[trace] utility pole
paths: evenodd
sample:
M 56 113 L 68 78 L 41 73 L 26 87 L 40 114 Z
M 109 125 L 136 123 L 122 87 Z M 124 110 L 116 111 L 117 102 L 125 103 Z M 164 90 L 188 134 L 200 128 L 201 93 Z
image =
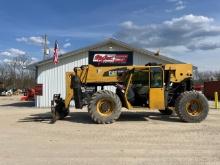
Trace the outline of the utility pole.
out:
M 43 44 L 44 53 L 43 60 L 47 59 L 48 54 L 49 56 L 48 42 L 47 44 L 48 39 L 47 41 L 47 35 L 46 34 L 42 37 L 44 41 Z

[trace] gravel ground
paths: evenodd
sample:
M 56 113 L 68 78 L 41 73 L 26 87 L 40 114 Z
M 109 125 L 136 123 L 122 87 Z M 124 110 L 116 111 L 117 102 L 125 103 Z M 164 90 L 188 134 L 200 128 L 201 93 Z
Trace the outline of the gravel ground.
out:
M 161 165 L 166 164 L 176 165 L 181 164 L 185 165 L 190 164 L 194 165 L 207 164 L 220 165 L 220 110 L 211 109 L 207 119 L 201 123 L 195 124 L 180 122 L 177 116 L 163 116 L 157 111 L 149 112 L 151 111 L 130 112 L 124 111 L 118 122 L 108 125 L 99 125 L 93 123 L 85 110 L 71 110 L 70 115 L 65 120 L 59 121 L 54 124 L 49 124 L 50 120 L 50 116 L 49 109 L 40 109 L 32 107 L 32 102 L 19 102 L 17 97 L 0 97 L 0 165 L 30 165 L 48 164 L 59 165 L 63 164 L 72 165 L 104 164 L 105 165 L 124 165 L 129 164 L 136 165 L 157 164 Z

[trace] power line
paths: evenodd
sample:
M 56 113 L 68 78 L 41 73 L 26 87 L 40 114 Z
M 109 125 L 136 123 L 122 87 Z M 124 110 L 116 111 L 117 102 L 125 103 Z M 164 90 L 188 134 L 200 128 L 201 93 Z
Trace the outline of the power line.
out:
M 49 54 L 48 41 L 48 39 L 46 38 L 48 38 L 46 34 L 42 36 L 43 42 L 43 50 L 44 48 L 43 53 L 43 60 L 47 59 L 47 57 Z

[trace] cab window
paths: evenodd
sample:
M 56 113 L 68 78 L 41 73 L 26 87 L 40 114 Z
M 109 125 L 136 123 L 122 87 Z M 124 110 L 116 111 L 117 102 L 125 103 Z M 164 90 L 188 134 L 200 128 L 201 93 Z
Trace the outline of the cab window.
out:
M 150 79 L 151 77 L 150 82 L 151 89 L 152 88 L 162 88 L 163 86 L 163 70 L 159 67 L 152 67 L 150 73 Z
M 148 85 L 149 83 L 149 72 L 147 71 L 135 70 L 132 77 L 132 84 L 137 84 Z

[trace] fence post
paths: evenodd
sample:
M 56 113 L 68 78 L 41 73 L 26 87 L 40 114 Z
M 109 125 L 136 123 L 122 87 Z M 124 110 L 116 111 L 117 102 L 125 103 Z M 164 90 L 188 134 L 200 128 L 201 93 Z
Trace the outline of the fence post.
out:
M 218 109 L 219 105 L 218 107 L 218 92 L 214 92 L 215 104 L 215 109 Z

